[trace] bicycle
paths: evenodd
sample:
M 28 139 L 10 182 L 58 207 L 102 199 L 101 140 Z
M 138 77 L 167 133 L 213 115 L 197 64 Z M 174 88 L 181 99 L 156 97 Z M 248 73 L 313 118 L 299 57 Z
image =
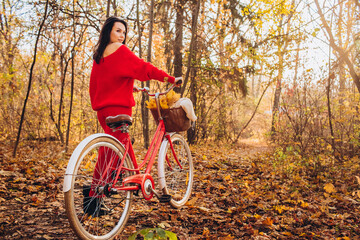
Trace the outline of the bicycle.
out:
M 100 133 L 94 134 L 86 138 L 76 147 L 69 161 L 64 178 L 64 188 L 65 208 L 71 227 L 80 239 L 112 239 L 123 230 L 128 220 L 134 195 L 138 197 L 140 190 L 144 199 L 149 200 L 155 195 L 161 202 L 165 202 L 176 208 L 183 206 L 188 200 L 192 192 L 193 178 L 194 173 L 191 153 L 188 145 L 183 136 L 175 132 L 167 132 L 160 111 L 159 97 L 167 93 L 174 88 L 175 84 L 164 92 L 152 94 L 148 88 L 137 89 L 146 93 L 151 97 L 155 97 L 159 116 L 157 128 L 146 154 L 139 165 L 137 161 L 129 135 L 125 145 L 109 134 Z M 125 114 L 107 118 L 107 124 L 115 131 L 128 132 L 133 119 Z M 156 191 L 153 177 L 150 173 L 158 152 L 158 183 L 161 191 Z M 101 166 L 97 165 L 98 158 L 106 158 L 105 164 Z M 146 167 L 145 172 L 140 172 Z

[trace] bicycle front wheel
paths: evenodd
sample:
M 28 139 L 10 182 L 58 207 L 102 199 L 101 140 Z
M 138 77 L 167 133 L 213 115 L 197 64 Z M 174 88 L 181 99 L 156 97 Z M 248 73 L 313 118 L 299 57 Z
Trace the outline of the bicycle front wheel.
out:
M 178 208 L 184 205 L 188 200 L 190 196 L 192 191 L 193 179 L 194 172 L 193 171 L 193 163 L 191 154 L 190 149 L 185 139 L 181 135 L 177 134 L 173 134 L 171 137 L 171 144 L 167 139 L 163 141 L 159 152 L 158 167 L 159 182 L 160 188 L 164 194 L 171 195 L 171 199 L 170 203 L 173 207 Z M 172 144 L 173 150 L 171 147 Z
M 109 135 L 103 134 L 95 134 L 83 140 L 75 150 L 69 162 L 64 181 L 65 208 L 71 226 L 79 238 L 84 239 L 112 239 L 122 231 L 128 219 L 131 207 L 132 192 L 128 191 L 116 191 L 109 188 L 114 181 L 116 173 L 124 154 L 124 148 L 116 139 Z M 121 170 L 116 186 L 121 186 L 123 178 L 130 176 L 133 172 Z M 126 156 L 123 166 L 129 168 L 133 168 L 132 162 Z

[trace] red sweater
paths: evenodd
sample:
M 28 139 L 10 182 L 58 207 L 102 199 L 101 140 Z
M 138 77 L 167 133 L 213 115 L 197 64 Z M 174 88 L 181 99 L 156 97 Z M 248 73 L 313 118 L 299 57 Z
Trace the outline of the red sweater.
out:
M 139 58 L 129 49 L 124 45 L 122 45 L 113 53 L 108 56 L 101 59 L 98 65 L 94 60 L 90 80 L 90 96 L 92 107 L 95 111 L 97 111 L 105 107 L 114 107 L 118 106 L 132 108 L 135 104 L 133 93 L 134 79 L 145 81 L 153 79 L 158 80 L 163 82 L 167 80 L 167 81 L 174 84 L 175 78 L 169 75 L 163 71 L 158 69 L 152 65 Z

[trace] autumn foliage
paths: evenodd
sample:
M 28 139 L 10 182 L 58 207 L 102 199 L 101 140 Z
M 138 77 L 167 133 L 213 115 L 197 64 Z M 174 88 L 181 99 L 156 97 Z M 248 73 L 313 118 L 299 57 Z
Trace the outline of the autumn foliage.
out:
M 179 239 L 359 239 L 360 235 L 360 44 L 359 20 L 360 5 L 357 0 L 334 1 L 272 0 L 257 0 L 151 1 L 106 1 L 63 0 L 57 1 L 21 1 L 9 0 L 0 2 L 0 218 L 0 236 L 6 239 L 74 239 L 64 212 L 61 188 L 66 165 L 73 149 L 85 137 L 102 131 L 91 105 L 88 92 L 93 50 L 98 38 L 100 27 L 107 15 L 121 16 L 129 23 L 128 46 L 136 54 L 172 75 L 183 76 L 183 87 L 174 96 L 191 98 L 198 119 L 195 125 L 184 134 L 191 145 L 196 170 L 194 193 L 185 208 L 175 210 L 154 200 L 149 202 L 137 200 L 142 210 L 134 213 L 119 239 L 125 239 L 144 229 L 151 229 L 160 234 L 173 231 Z M 155 123 L 148 111 L 142 94 L 136 93 L 133 114 L 134 119 L 130 134 L 135 140 L 137 154 L 144 154 L 145 138 L 155 130 Z M 151 93 L 166 88 L 166 84 L 150 81 Z M 165 109 L 170 104 L 164 99 L 161 103 Z M 150 131 L 144 127 L 149 120 Z

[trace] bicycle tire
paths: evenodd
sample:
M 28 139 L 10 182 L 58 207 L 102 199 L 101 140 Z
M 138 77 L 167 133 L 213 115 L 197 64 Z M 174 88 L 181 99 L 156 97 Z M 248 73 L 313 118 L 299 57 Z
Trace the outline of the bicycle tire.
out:
M 178 209 L 182 206 L 187 202 L 191 195 L 193 183 L 194 170 L 191 152 L 189 147 L 185 139 L 179 134 L 173 133 L 170 138 L 174 148 L 177 157 L 183 169 L 180 168 L 175 159 L 172 152 L 169 141 L 165 138 L 160 148 L 158 160 L 158 173 L 160 189 L 162 190 L 163 194 L 171 195 L 170 205 Z M 166 156 L 167 154 L 171 167 L 167 164 Z
M 108 180 L 100 182 L 94 178 L 94 171 L 100 170 L 101 167 L 96 166 L 99 155 L 103 156 L 107 159 L 114 156 L 121 159 L 125 151 L 123 146 L 118 140 L 111 136 L 106 134 L 94 134 L 83 140 L 74 151 L 69 161 L 64 180 L 64 188 L 65 208 L 71 227 L 80 239 L 112 239 L 122 231 L 129 217 L 131 209 L 132 191 L 126 191 L 114 194 L 107 193 L 95 193 L 91 196 L 86 195 L 89 190 L 84 188 L 92 186 L 92 189 L 100 189 L 106 185 L 111 183 L 114 174 L 107 174 Z M 124 166 L 128 168 L 133 168 L 130 158 L 126 156 Z M 130 171 L 122 171 L 121 177 L 125 177 L 134 173 Z M 121 184 L 120 179 L 117 184 Z

